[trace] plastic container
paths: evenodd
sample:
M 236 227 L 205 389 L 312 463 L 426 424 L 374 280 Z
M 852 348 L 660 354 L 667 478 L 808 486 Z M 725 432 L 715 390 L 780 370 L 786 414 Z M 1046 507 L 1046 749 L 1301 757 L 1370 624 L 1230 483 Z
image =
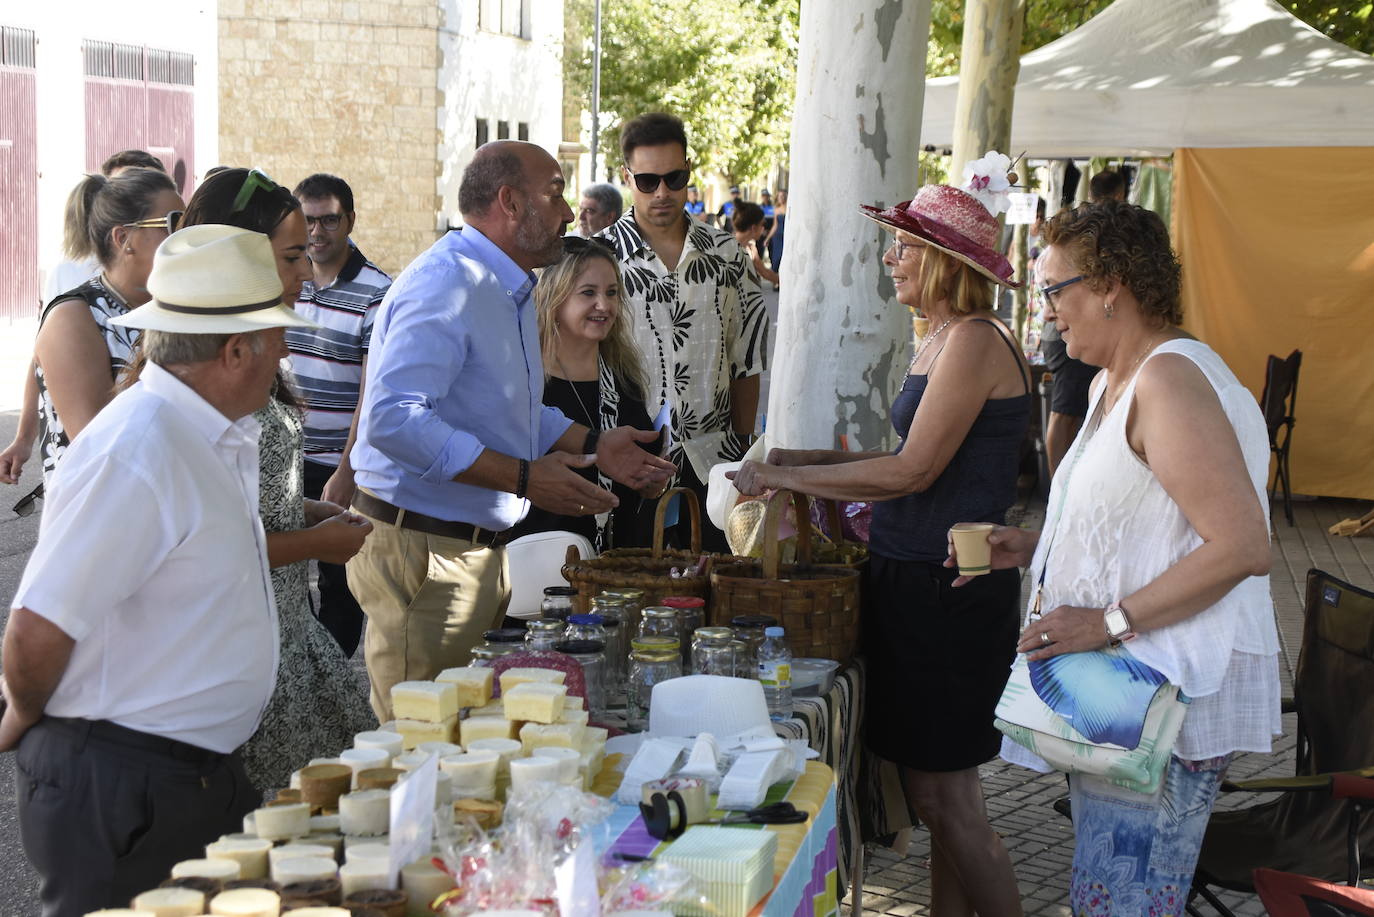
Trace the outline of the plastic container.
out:
M 785 639 L 783 628 L 773 626 L 765 629 L 764 639 L 757 652 L 758 679 L 763 688 L 771 720 L 781 720 L 790 718 L 793 712 L 792 693 L 791 653 Z

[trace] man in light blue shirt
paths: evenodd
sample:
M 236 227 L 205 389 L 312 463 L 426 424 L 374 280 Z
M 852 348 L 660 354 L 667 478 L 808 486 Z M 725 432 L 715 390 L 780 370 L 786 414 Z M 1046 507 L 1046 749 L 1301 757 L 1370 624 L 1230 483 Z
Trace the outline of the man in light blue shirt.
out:
M 458 200 L 466 227 L 441 238 L 396 279 L 381 306 L 374 326 L 357 440 L 351 455 L 358 489 L 353 506 L 374 521 L 374 534 L 347 566 L 349 584 L 369 619 L 365 647 L 374 710 L 383 722 L 391 719 L 390 688 L 399 681 L 432 679 L 441 669 L 465 664 L 484 630 L 499 623 L 509 594 L 504 549 L 506 533 L 534 505 L 565 515 L 601 514 L 616 506 L 617 499 L 573 470 L 596 463 L 612 479 L 638 490 L 669 480 L 675 466 L 637 447 L 657 434 L 621 427 L 598 434 L 542 404 L 544 374 L 533 298 L 534 270 L 561 258 L 563 232 L 574 216 L 564 199 L 564 177 L 556 161 L 536 145 L 501 140 L 481 147 L 464 173 Z

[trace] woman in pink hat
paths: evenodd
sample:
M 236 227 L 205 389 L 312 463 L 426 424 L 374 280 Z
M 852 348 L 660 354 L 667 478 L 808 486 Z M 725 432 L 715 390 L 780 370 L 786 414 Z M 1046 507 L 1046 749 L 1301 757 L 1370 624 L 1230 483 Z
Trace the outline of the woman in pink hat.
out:
M 883 258 L 894 283 L 896 300 L 929 319 L 929 331 L 921 341 L 890 414 L 902 442 L 893 454 L 773 449 L 767 464 L 745 463 L 734 480 L 746 495 L 782 487 L 825 498 L 874 502 L 863 628 L 869 675 L 866 697 L 865 743 L 875 754 L 900 764 L 907 803 L 929 830 L 932 838 L 932 914 L 1021 914 L 1019 896 L 1009 857 L 987 818 L 977 767 L 997 755 L 1001 737 L 993 725 L 995 707 L 1013 660 L 1018 634 L 1019 574 L 1014 570 L 993 571 L 956 590 L 950 586 L 958 571 L 944 568 L 948 528 L 957 522 L 980 521 L 1001 524 L 1015 498 L 1020 446 L 1028 424 L 1031 404 L 1029 373 L 1012 333 L 992 315 L 995 284 L 1013 287 L 1011 266 L 997 250 L 999 224 L 976 194 L 989 198 L 988 184 L 1006 186 L 1005 177 L 973 175 L 973 193 L 944 185 L 922 187 L 913 200 L 887 209 L 863 207 L 865 214 L 896 235 Z

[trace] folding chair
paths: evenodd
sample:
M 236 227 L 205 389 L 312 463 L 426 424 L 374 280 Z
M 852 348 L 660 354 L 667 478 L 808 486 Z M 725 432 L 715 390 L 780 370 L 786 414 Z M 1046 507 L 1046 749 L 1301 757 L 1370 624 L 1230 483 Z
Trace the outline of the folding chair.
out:
M 1350 863 L 1364 876 L 1374 875 L 1374 822 L 1368 807 L 1337 797 L 1352 775 L 1374 778 L 1374 594 L 1315 569 L 1308 571 L 1303 642 L 1296 671 L 1292 709 L 1298 714 L 1296 777 L 1224 783 L 1221 790 L 1279 793 L 1279 797 L 1240 810 L 1214 813 L 1209 821 L 1192 889 L 1221 914 L 1232 915 L 1208 886 L 1253 893 L 1253 871 L 1264 868 L 1332 881 L 1352 880 Z
M 1291 498 L 1291 480 L 1289 470 L 1289 449 L 1295 420 L 1294 411 L 1298 378 L 1302 357 L 1302 351 L 1294 350 L 1285 360 L 1272 355 L 1267 358 L 1265 382 L 1260 404 L 1266 422 L 1272 454 L 1276 457 L 1276 470 L 1270 493 L 1271 502 L 1280 484 L 1283 491 L 1285 516 L 1289 525 L 1294 526 Z

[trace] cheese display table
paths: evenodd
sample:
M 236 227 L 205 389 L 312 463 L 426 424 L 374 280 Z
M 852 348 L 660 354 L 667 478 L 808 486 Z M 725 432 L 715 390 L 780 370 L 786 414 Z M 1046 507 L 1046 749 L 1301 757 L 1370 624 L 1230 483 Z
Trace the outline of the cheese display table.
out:
M 803 825 L 738 825 L 734 827 L 774 832 L 779 836 L 772 888 L 765 898 L 749 912 L 749 917 L 828 917 L 839 913 L 839 852 L 835 771 L 818 761 L 809 761 L 803 774 L 795 782 L 773 785 L 764 804 L 786 801 L 812 815 Z M 626 858 L 633 860 L 662 854 L 672 846 L 649 835 L 637 806 L 619 806 L 607 824 L 608 847 L 598 851 L 608 865 L 618 865 Z M 728 814 L 716 810 L 711 817 L 718 818 Z

